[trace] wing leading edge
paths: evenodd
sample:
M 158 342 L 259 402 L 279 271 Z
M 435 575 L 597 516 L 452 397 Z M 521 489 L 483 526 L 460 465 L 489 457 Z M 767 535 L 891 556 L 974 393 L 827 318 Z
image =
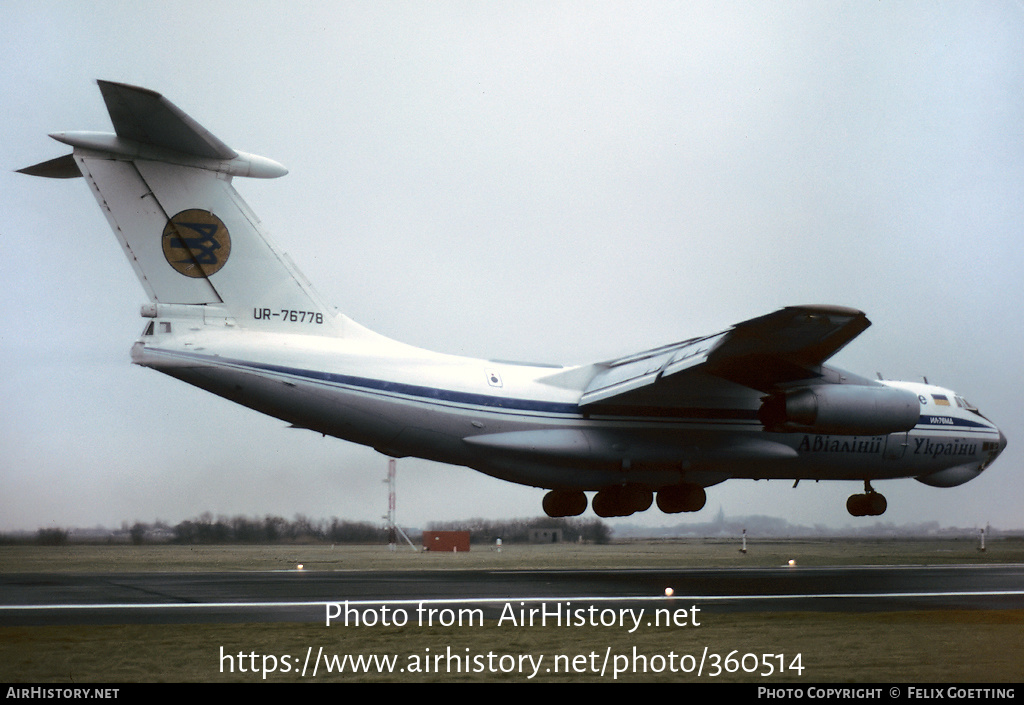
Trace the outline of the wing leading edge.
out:
M 699 371 L 767 393 L 785 383 L 821 377 L 821 365 L 871 324 L 864 313 L 852 308 L 823 305 L 791 306 L 741 323 L 722 333 L 687 340 L 600 364 L 600 371 L 593 377 L 582 395 L 580 406 L 584 407 L 615 400 L 628 393 L 635 403 L 637 394 L 671 376 L 677 384 L 681 377 Z

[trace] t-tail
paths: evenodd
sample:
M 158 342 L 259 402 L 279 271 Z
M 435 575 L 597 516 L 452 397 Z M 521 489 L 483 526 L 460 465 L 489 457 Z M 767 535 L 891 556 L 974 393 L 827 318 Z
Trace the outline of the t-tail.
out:
M 296 324 L 307 333 L 341 335 L 353 323 L 327 306 L 289 259 L 273 243 L 261 223 L 232 186 L 233 176 L 272 178 L 283 176 L 288 171 L 276 161 L 232 149 L 161 95 L 151 90 L 105 81 L 97 81 L 116 133 L 58 132 L 50 136 L 74 148 L 72 154 L 20 170 L 28 174 L 58 178 L 85 177 L 151 302 L 141 313 L 150 318 L 202 317 L 207 322 L 268 331 L 297 332 Z

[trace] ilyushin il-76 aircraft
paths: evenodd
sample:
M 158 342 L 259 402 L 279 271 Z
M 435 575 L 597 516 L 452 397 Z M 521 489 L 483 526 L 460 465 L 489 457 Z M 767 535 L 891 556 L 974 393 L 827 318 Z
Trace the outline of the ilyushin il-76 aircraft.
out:
M 737 324 L 725 332 L 693 338 L 609 361 L 569 367 L 466 358 L 418 349 L 372 332 L 324 303 L 232 186 L 233 177 L 276 178 L 288 173 L 278 162 L 229 147 L 157 92 L 118 83 L 99 81 L 115 133 L 61 132 L 50 136 L 72 147 L 73 153 L 20 171 L 56 178 L 84 177 L 148 296 L 141 308 L 145 328 L 131 349 L 131 360 L 290 424 L 371 447 L 390 457 L 418 457 L 471 468 L 504 480 L 547 489 L 542 505 L 548 516 L 577 516 L 590 505 L 599 517 L 627 516 L 656 504 L 665 513 L 694 512 L 705 506 L 707 488 L 731 478 L 863 481 L 864 492 L 850 496 L 846 507 L 853 516 L 880 516 L 888 504 L 871 482 L 908 476 L 935 487 L 954 487 L 977 477 L 1006 447 L 1005 435 L 960 395 L 935 385 L 864 378 L 824 364 L 871 324 L 862 311 L 833 305 L 795 305 Z

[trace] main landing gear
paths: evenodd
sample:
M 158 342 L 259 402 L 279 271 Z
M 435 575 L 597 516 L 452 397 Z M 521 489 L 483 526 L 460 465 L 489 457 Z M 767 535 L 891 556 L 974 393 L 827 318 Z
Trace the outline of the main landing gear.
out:
M 594 513 L 603 518 L 628 516 L 634 513 L 645 511 L 654 503 L 654 493 L 648 486 L 628 484 L 627 485 L 607 487 L 597 492 L 591 503 Z M 698 485 L 685 484 L 663 488 L 657 491 L 657 505 L 664 513 L 697 512 L 705 505 L 706 497 L 704 489 Z M 566 490 L 552 490 L 546 494 L 543 500 L 543 507 L 546 514 L 551 517 L 577 516 L 585 511 L 587 506 L 587 497 L 582 491 Z
M 542 504 L 545 513 L 550 517 L 557 517 L 578 516 L 586 510 L 587 504 L 587 497 L 582 491 L 562 490 L 552 490 L 544 496 Z
M 628 516 L 634 513 L 646 511 L 654 502 L 654 492 L 648 486 L 628 484 L 604 488 L 596 493 L 591 502 L 594 513 L 603 518 Z M 666 513 L 697 512 L 705 506 L 706 496 L 704 488 L 698 485 L 684 484 L 660 488 L 657 492 L 656 503 L 661 511 Z M 549 517 L 561 517 L 578 516 L 586 511 L 588 502 L 585 493 L 579 490 L 551 490 L 543 498 L 543 509 Z M 871 487 L 870 481 L 864 480 L 865 493 L 851 495 L 847 502 L 847 509 L 852 516 L 880 516 L 887 510 L 887 499 Z
M 887 507 L 887 502 L 885 497 L 872 488 L 869 481 L 865 479 L 865 493 L 851 495 L 847 501 L 847 508 L 849 513 L 853 516 L 878 516 L 884 513 Z

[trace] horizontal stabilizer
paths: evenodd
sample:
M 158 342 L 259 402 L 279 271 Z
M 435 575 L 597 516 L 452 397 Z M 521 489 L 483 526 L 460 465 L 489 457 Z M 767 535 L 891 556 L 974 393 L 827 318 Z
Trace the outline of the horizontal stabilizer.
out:
M 125 84 L 99 80 L 98 84 L 115 130 L 119 137 L 200 157 L 214 159 L 233 159 L 237 153 L 160 94 L 154 91 Z
M 143 160 L 196 168 L 231 176 L 262 178 L 276 178 L 287 174 L 287 169 L 272 159 L 236 150 L 227 145 L 159 93 L 147 89 L 106 81 L 98 81 L 116 134 L 97 132 L 53 132 L 51 137 L 76 149 L 74 156 L 63 157 L 22 169 L 20 173 L 55 178 L 70 178 L 83 175 L 74 157 L 88 155 L 123 161 Z
M 72 153 L 64 156 L 53 159 L 31 166 L 17 170 L 17 172 L 35 176 L 50 178 L 72 178 L 81 177 L 82 175 Z

